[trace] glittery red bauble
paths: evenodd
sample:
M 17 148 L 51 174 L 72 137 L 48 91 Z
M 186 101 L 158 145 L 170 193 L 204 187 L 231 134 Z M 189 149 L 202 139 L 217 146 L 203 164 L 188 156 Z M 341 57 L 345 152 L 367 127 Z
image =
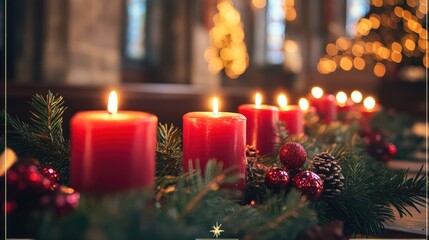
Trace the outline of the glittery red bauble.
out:
M 293 179 L 293 184 L 295 188 L 299 190 L 306 195 L 312 199 L 315 200 L 319 198 L 323 192 L 323 180 L 315 173 L 308 170 L 304 170 L 297 174 Z
M 265 177 L 265 184 L 267 188 L 271 190 L 278 191 L 287 187 L 290 181 L 289 175 L 287 171 L 283 169 L 270 169 L 272 170 L 268 171 Z
M 284 166 L 288 168 L 288 169 L 292 169 L 299 168 L 303 166 L 306 160 L 307 156 L 307 154 L 304 148 L 300 144 L 293 142 L 289 142 L 287 143 L 286 143 L 280 148 L 279 155 L 280 160 Z
M 54 190 L 58 188 L 59 187 L 60 177 L 56 170 L 50 167 L 43 167 L 41 170 L 41 171 L 45 177 L 47 177 L 51 182 L 51 189 Z

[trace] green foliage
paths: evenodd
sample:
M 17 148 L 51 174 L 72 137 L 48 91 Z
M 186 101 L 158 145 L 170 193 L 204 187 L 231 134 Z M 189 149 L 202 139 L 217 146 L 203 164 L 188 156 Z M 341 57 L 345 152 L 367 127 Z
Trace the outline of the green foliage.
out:
M 222 170 L 222 164 L 211 161 L 206 165 L 205 176 L 201 174 L 199 166 L 187 173 L 182 173 L 182 142 L 180 129 L 172 125 L 160 124 L 158 130 L 158 142 L 156 150 L 156 191 L 139 191 L 118 193 L 106 196 L 94 196 L 83 193 L 79 208 L 64 218 L 60 218 L 50 213 L 45 214 L 39 236 L 44 239 L 81 239 L 85 238 L 128 239 L 192 239 L 196 237 L 208 238 L 212 236 L 209 231 L 216 221 L 222 224 L 222 237 L 236 237 L 248 239 L 272 239 L 285 238 L 292 239 L 315 223 L 317 217 L 318 223 L 327 224 L 335 219 L 344 221 L 347 233 L 374 234 L 383 231 L 385 224 L 394 220 L 393 210 L 398 211 L 400 216 L 411 215 L 409 209 L 424 206 L 427 186 L 425 175 L 420 171 L 414 178 L 408 178 L 406 170 L 394 171 L 368 157 L 360 147 L 361 139 L 357 136 L 358 126 L 351 124 L 333 123 L 328 125 L 313 122 L 306 126 L 307 136 L 297 137 L 288 135 L 284 125 L 278 123 L 279 147 L 285 142 L 292 141 L 300 143 L 307 151 L 309 160 L 320 152 L 327 151 L 337 159 L 345 179 L 345 189 L 336 197 L 322 195 L 318 201 L 308 201 L 293 189 L 288 193 L 273 194 L 267 190 L 263 183 L 264 171 L 272 166 L 282 166 L 276 154 L 255 158 L 252 170 L 255 174 L 248 178 L 247 186 L 251 186 L 251 191 L 260 192 L 263 199 L 256 199 L 261 204 L 247 205 L 242 203 L 242 193 L 234 191 L 229 187 L 225 187 L 237 180 L 237 176 L 231 175 L 228 169 Z M 45 97 L 36 94 L 29 103 L 33 108 L 29 124 L 7 114 L 8 134 L 8 145 L 21 156 L 31 156 L 40 160 L 41 164 L 54 167 L 60 174 L 65 184 L 68 180 L 70 145 L 63 137 L 62 126 L 65 108 L 62 97 L 49 92 Z M 249 201 L 249 191 L 246 197 Z
M 178 176 L 182 171 L 182 134 L 179 128 L 175 127 L 173 124 L 169 125 L 160 123 L 158 129 L 157 139 L 156 158 L 156 177 L 173 176 Z
M 298 138 L 289 136 L 281 141 L 285 142 L 295 141 L 303 145 L 306 149 L 310 158 L 321 152 L 326 151 L 337 159 L 342 168 L 342 172 L 345 178 L 345 189 L 340 195 L 335 197 L 323 195 L 318 201 L 312 202 L 312 207 L 317 211 L 319 223 L 328 223 L 334 220 L 344 220 L 346 231 L 350 233 L 359 233 L 365 235 L 380 233 L 384 230 L 385 224 L 394 220 L 393 208 L 399 212 L 400 216 L 411 215 L 408 209 L 413 208 L 417 209 L 417 205 L 424 206 L 426 193 L 426 182 L 425 175 L 420 171 L 414 178 L 407 178 L 407 170 L 395 171 L 387 168 L 383 163 L 377 162 L 365 153 L 361 147 L 361 140 L 357 135 L 359 128 L 355 125 L 342 124 L 335 122 L 329 125 L 315 124 L 309 128 L 308 136 Z
M 7 146 L 14 150 L 20 157 L 33 157 L 39 160 L 43 166 L 51 166 L 57 170 L 61 177 L 62 183 L 67 183 L 69 176 L 69 167 L 70 143 L 64 139 L 62 130 L 63 118 L 63 114 L 66 109 L 63 98 L 49 91 L 46 97 L 38 94 L 33 96 L 29 103 L 32 108 L 31 117 L 29 123 L 24 122 L 15 117 L 12 117 L 2 111 L 2 115 L 7 118 L 8 136 Z
M 59 221 L 51 214 L 46 214 L 41 231 L 40 239 L 93 239 L 97 238 L 110 239 L 180 239 L 211 238 L 213 234 L 209 232 L 216 223 L 222 224 L 222 237 L 233 237 L 243 239 L 266 239 L 293 238 L 303 231 L 315 224 L 315 212 L 309 209 L 305 200 L 298 192 L 293 191 L 285 198 L 281 195 L 271 195 L 265 206 L 253 206 L 241 205 L 237 203 L 237 193 L 230 189 L 219 188 L 222 184 L 235 182 L 238 178 L 221 169 L 221 165 L 210 160 L 205 169 L 205 177 L 198 169 L 190 174 L 181 175 L 176 183 L 155 196 L 148 192 L 143 191 L 120 193 L 108 196 L 97 196 L 83 195 L 78 209 Z
M 398 151 L 395 157 L 398 159 L 416 160 L 415 154 L 419 151 L 424 152 L 425 150 L 425 141 L 424 137 L 418 136 L 414 134 L 411 130 L 414 123 L 415 123 L 415 119 L 414 119 L 408 115 L 385 111 L 381 111 L 374 116 L 371 121 L 371 128 L 373 129 L 380 130 L 386 138 L 386 140 L 393 143 L 396 147 Z

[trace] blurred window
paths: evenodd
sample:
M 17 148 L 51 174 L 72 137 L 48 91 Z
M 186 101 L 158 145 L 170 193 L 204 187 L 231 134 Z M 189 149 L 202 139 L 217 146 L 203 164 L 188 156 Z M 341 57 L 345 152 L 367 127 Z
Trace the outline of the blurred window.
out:
M 349 37 L 354 37 L 356 34 L 356 25 L 359 20 L 367 14 L 370 8 L 370 3 L 366 0 L 347 0 L 346 24 L 346 32 Z
M 147 0 L 127 0 L 126 5 L 126 14 L 127 12 L 126 21 L 125 52 L 126 57 L 133 60 L 143 60 L 146 55 L 146 27 L 147 5 Z
M 268 0 L 267 3 L 266 14 L 267 18 L 266 37 L 266 61 L 270 64 L 278 65 L 284 63 L 284 54 L 283 47 L 285 39 L 285 30 L 286 28 L 285 21 L 284 0 Z

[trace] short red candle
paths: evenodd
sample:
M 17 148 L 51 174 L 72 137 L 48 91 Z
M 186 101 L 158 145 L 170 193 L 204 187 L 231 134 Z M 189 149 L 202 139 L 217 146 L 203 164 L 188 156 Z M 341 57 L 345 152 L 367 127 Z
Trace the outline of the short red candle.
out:
M 337 114 L 338 116 L 337 110 L 335 97 L 332 95 L 323 95 L 322 97 L 318 98 L 313 98 L 315 97 L 310 98 L 311 104 L 313 106 L 316 108 L 317 113 L 321 119 L 325 124 L 329 124 L 333 121 L 337 120 Z
M 347 100 L 347 102 L 343 104 L 337 104 L 337 110 L 338 114 L 346 114 L 353 111 L 354 110 L 354 106 L 355 106 L 353 102 L 349 100 Z
M 242 114 L 247 118 L 246 131 L 246 144 L 255 146 L 261 155 L 269 154 L 273 154 L 275 149 L 275 144 L 278 140 L 277 136 L 275 133 L 276 129 L 276 125 L 279 119 L 279 110 L 276 106 L 263 105 L 247 104 L 243 104 L 245 105 L 240 105 L 238 111 Z
M 151 187 L 153 185 L 155 172 L 155 160 L 157 125 L 157 116 L 148 113 L 133 111 L 122 111 L 114 114 L 110 114 L 106 111 L 87 111 L 78 113 L 71 119 L 71 185 L 80 192 L 95 193 L 104 193 L 135 188 Z
M 280 108 L 279 117 L 279 121 L 283 122 L 289 134 L 294 135 L 298 134 L 302 134 L 304 131 L 304 116 L 302 111 L 298 106 L 294 105 L 289 105 L 283 108 Z
M 279 121 L 284 123 L 286 129 L 290 135 L 302 134 L 304 131 L 304 115 L 301 109 L 301 108 L 296 105 L 287 105 L 287 100 L 286 96 L 282 94 L 278 98 L 278 102 L 280 107 L 279 116 Z
M 246 160 L 245 151 L 246 119 L 243 115 L 236 113 L 221 112 L 217 113 L 209 112 L 191 112 L 183 115 L 183 162 L 185 171 L 189 171 L 189 161 L 191 161 L 195 169 L 197 159 L 202 172 L 204 173 L 205 166 L 210 159 L 215 159 L 219 162 L 223 163 L 224 168 L 234 167 L 234 172 L 240 174 L 244 178 L 236 184 L 238 189 L 243 190 L 244 186 L 244 179 Z
M 361 106 L 359 107 L 358 111 L 360 114 L 359 118 L 359 122 L 361 126 L 363 129 L 367 129 L 370 128 L 370 122 L 373 117 L 376 113 L 380 112 L 382 108 L 379 104 L 375 104 L 374 102 L 374 106 L 369 107 Z
M 341 91 L 336 94 L 337 110 L 338 114 L 344 117 L 349 113 L 353 111 L 354 107 L 354 104 L 352 100 L 348 98 L 345 92 Z

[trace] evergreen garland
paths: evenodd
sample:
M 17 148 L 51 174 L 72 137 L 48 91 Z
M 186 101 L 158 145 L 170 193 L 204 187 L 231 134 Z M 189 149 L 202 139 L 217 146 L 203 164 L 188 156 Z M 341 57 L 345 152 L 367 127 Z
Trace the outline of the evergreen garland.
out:
M 63 120 L 63 114 L 66 109 L 63 98 L 49 91 L 46 96 L 35 94 L 32 98 L 29 103 L 32 108 L 31 112 L 31 117 L 29 123 L 23 122 L 16 117 L 12 117 L 2 111 L 2 118 L 7 117 L 8 138 L 7 145 L 11 148 L 21 157 L 33 157 L 39 160 L 42 165 L 54 167 L 61 176 L 61 180 L 63 184 L 67 184 L 69 179 L 69 170 L 70 142 L 64 139 L 62 128 Z
M 304 146 L 310 159 L 324 150 L 328 152 L 338 160 L 345 178 L 344 190 L 337 196 L 323 196 L 316 201 L 308 201 L 295 190 L 274 194 L 268 191 L 262 183 L 260 174 L 247 179 L 247 185 L 251 187 L 251 192 L 260 192 L 261 199 L 251 199 L 247 190 L 245 199 L 250 201 L 242 202 L 238 194 L 231 190 L 220 188 L 221 185 L 235 180 L 237 176 L 231 176 L 228 169 L 222 170 L 221 164 L 211 160 L 207 165 L 204 178 L 198 169 L 184 174 L 181 169 L 182 163 L 182 142 L 180 130 L 172 125 L 160 124 L 158 130 L 158 142 L 156 152 L 156 191 L 141 191 L 125 192 L 104 196 L 83 195 L 78 209 L 61 219 L 48 210 L 38 222 L 41 226 L 39 236 L 44 239 L 78 239 L 89 238 L 130 239 L 140 238 L 155 239 L 191 239 L 197 237 L 211 237 L 209 229 L 218 220 L 226 231 L 221 237 L 238 237 L 248 239 L 259 239 L 294 238 L 317 222 L 324 225 L 336 220 L 342 220 L 347 234 L 357 233 L 368 235 L 383 232 L 386 223 L 394 220 L 393 209 L 399 212 L 400 216 L 411 215 L 408 209 L 424 206 L 426 194 L 426 175 L 421 171 L 413 178 L 407 178 L 407 170 L 395 171 L 386 168 L 382 163 L 376 162 L 363 152 L 357 132 L 358 126 L 335 123 L 330 125 L 314 124 L 306 126 L 308 135 L 304 137 L 293 137 L 288 135 L 282 123 L 278 125 L 279 145 L 289 141 L 295 141 Z M 70 146 L 68 141 L 64 139 L 62 131 L 62 116 L 65 109 L 62 97 L 48 92 L 46 97 L 36 94 L 29 103 L 33 108 L 29 124 L 7 115 L 8 133 L 8 145 L 21 156 L 32 156 L 39 159 L 42 165 L 48 165 L 57 169 L 63 179 L 67 182 Z M 258 156 L 252 160 L 261 169 L 281 165 L 277 156 Z

